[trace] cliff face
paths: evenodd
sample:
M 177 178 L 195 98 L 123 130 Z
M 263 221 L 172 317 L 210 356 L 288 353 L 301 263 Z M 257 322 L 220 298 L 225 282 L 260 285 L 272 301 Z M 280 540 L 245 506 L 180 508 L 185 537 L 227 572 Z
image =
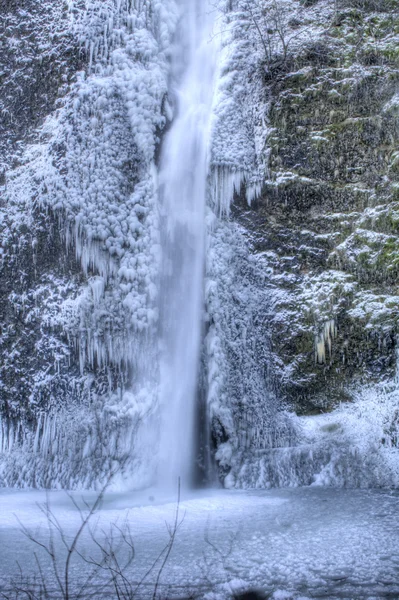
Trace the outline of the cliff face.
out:
M 272 344 L 277 357 L 276 372 L 284 396 L 289 398 L 300 414 L 329 409 L 350 397 L 352 383 L 376 381 L 392 376 L 396 368 L 395 349 L 398 309 L 397 282 L 397 260 L 398 160 L 399 122 L 398 103 L 399 65 L 398 44 L 399 22 L 395 3 L 361 3 L 341 2 L 326 14 L 322 31 L 283 63 L 267 85 L 270 101 L 269 123 L 270 173 L 264 192 L 252 211 L 242 211 L 238 218 L 249 229 L 255 252 L 267 252 L 274 269 L 271 284 L 284 291 L 274 305 Z M 305 9 L 295 26 L 302 20 L 312 26 L 312 8 Z
M 36 425 L 39 412 L 57 404 L 65 405 L 67 393 L 74 397 L 79 393 L 74 389 L 74 380 L 79 377 L 79 370 L 72 356 L 66 335 L 61 326 L 60 308 L 65 301 L 75 298 L 82 280 L 75 258 L 65 252 L 65 245 L 57 217 L 45 209 L 35 188 L 40 177 L 35 160 L 39 154 L 40 143 L 44 143 L 46 132 L 38 132 L 48 114 L 61 108 L 65 98 L 76 81 L 76 73 L 84 63 L 79 40 L 74 37 L 71 25 L 71 16 L 64 2 L 13 2 L 3 1 L 0 5 L 1 14 L 0 33 L 0 115 L 0 259 L 1 278 L 0 299 L 1 326 L 0 347 L 0 376 L 1 446 L 3 451 L 12 447 L 15 441 L 23 437 L 22 428 L 30 423 Z M 23 477 L 21 472 L 14 477 Z
M 229 89 L 231 100 L 253 108 L 246 121 L 253 149 L 252 168 L 242 184 L 237 184 L 231 211 L 228 244 L 238 247 L 210 297 L 211 339 L 220 343 L 209 357 L 231 374 L 225 380 L 209 377 L 227 399 L 214 405 L 214 435 L 220 472 L 227 485 L 286 485 L 317 482 L 330 484 L 371 485 L 392 484 L 396 476 L 386 468 L 397 448 L 397 401 L 395 387 L 398 304 L 397 286 L 398 212 L 399 61 L 398 48 L 399 23 L 397 2 L 342 2 L 238 2 L 226 13 L 231 29 L 230 44 L 243 51 L 229 66 L 231 80 L 239 74 L 240 85 Z M 262 172 L 265 181 L 249 208 L 244 189 Z M 355 453 L 360 453 L 365 464 L 373 451 L 379 460 L 362 470 Z M 231 321 L 216 307 L 215 298 L 237 316 Z M 214 262 L 208 267 L 211 279 L 217 269 Z M 239 393 L 233 379 L 242 381 Z
M 158 242 L 155 163 L 159 135 L 166 122 L 164 104 L 168 87 L 171 42 L 178 15 L 174 2 L 153 3 L 149 1 L 39 2 L 27 0 L 24 4 L 2 1 L 0 32 L 1 195 L 0 216 L 1 238 L 1 277 L 0 304 L 2 327 L 0 345 L 0 481 L 7 485 L 91 485 L 124 456 L 132 455 L 135 427 L 148 394 L 156 394 L 156 383 L 147 394 L 139 382 L 145 369 L 148 382 L 156 366 L 150 343 L 156 327 L 155 279 L 158 274 Z
M 286 56 L 278 55 L 272 61 L 261 60 L 258 76 L 263 76 L 267 124 L 268 167 L 262 192 L 249 210 L 237 197 L 232 216 L 244 229 L 252 254 L 266 258 L 270 272 L 267 278 L 272 305 L 271 336 L 275 381 L 280 393 L 301 415 L 328 409 L 350 397 L 350 384 L 392 377 L 396 367 L 395 344 L 398 311 L 397 280 L 397 232 L 399 108 L 398 99 L 399 57 L 397 51 L 399 27 L 397 8 L 391 3 L 365 4 L 342 2 L 334 6 L 320 2 L 309 7 L 299 7 L 295 2 L 284 34 L 291 43 Z

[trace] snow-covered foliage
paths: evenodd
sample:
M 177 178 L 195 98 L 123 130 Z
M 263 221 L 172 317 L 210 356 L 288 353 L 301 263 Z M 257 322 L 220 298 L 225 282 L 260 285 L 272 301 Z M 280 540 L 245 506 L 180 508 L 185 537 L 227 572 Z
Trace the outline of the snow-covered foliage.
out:
M 211 227 L 212 233 L 207 254 L 207 269 L 206 290 L 208 330 L 205 341 L 208 373 L 208 399 L 214 442 L 217 446 L 216 460 L 224 473 L 228 472 L 237 455 L 246 449 L 256 454 L 258 450 L 293 445 L 298 437 L 297 424 L 278 399 L 273 379 L 273 364 L 268 325 L 271 315 L 271 302 L 272 292 L 268 283 L 268 268 L 267 257 L 251 255 L 242 229 L 233 223 L 214 221 Z
M 91 330 L 98 330 L 115 307 L 122 321 L 120 331 L 144 330 L 156 322 L 156 312 L 154 306 L 159 249 L 156 204 L 156 177 L 153 166 L 158 133 L 166 122 L 161 109 L 167 90 L 168 62 L 171 40 L 177 17 L 173 3 L 100 2 L 90 5 L 75 25 L 80 39 L 90 56 L 89 72 L 81 76 L 57 121 L 48 150 L 57 165 L 51 176 L 46 172 L 38 173 L 40 201 L 63 213 L 66 223 L 66 242 L 75 248 L 85 273 L 91 272 L 102 279 L 102 283 L 97 279 L 95 313 L 91 317 Z M 105 349 L 91 350 L 99 362 L 119 362 L 124 358 L 120 355 L 113 356 L 113 347 L 104 342 Z M 113 339 L 124 336 L 113 331 Z
M 268 325 L 276 319 L 289 319 L 289 315 L 276 313 L 276 302 L 269 254 L 251 255 L 244 230 L 233 223 L 215 221 L 215 217 L 209 217 L 212 236 L 208 250 L 208 274 L 206 285 L 208 332 L 206 338 L 210 415 L 214 442 L 217 446 L 216 459 L 226 487 L 277 487 L 307 485 L 350 486 L 362 487 L 397 486 L 399 482 L 398 449 L 398 391 L 395 385 L 352 389 L 352 403 L 343 403 L 335 411 L 317 416 L 299 417 L 285 410 L 276 392 L 274 377 L 290 377 L 275 360 Z M 330 360 L 337 333 L 334 318 L 322 320 L 323 316 L 331 315 L 331 281 L 320 277 L 319 289 L 308 290 L 308 297 L 304 294 L 302 301 L 307 303 L 307 311 L 323 326 L 315 330 L 315 362 L 322 364 Z M 349 293 L 351 289 L 350 276 L 335 277 L 336 294 Z M 344 293 L 340 286 L 350 286 Z
M 378 379 L 383 371 L 386 382 L 395 367 L 392 354 L 397 326 L 397 296 L 391 285 L 397 274 L 397 232 L 395 203 L 380 206 L 396 170 L 396 152 L 387 150 L 397 132 L 394 86 L 384 80 L 380 105 L 373 89 L 365 91 L 380 71 L 348 51 L 341 27 L 350 26 L 352 32 L 369 31 L 379 39 L 376 50 L 390 66 L 387 46 L 393 29 L 392 15 L 367 15 L 368 9 L 351 10 L 344 5 L 321 2 L 314 3 L 266 2 L 226 2 L 224 27 L 226 33 L 214 131 L 213 159 L 215 166 L 212 183 L 217 215 L 228 215 L 232 200 L 236 201 L 234 215 L 243 227 L 210 223 L 207 297 L 210 326 L 207 338 L 212 426 L 218 449 L 216 458 L 223 474 L 234 464 L 224 483 L 234 486 L 295 485 L 317 481 L 330 485 L 398 485 L 393 464 L 397 458 L 396 446 L 391 450 L 392 466 L 383 448 L 374 464 L 374 443 L 384 427 L 360 426 L 352 435 L 315 438 L 307 434 L 307 421 L 282 412 L 280 389 L 302 413 L 330 410 L 351 397 L 355 426 L 362 397 L 360 383 L 352 388 L 341 383 L 354 365 L 366 377 Z M 253 210 L 245 209 L 243 182 L 252 176 L 260 185 L 261 194 Z M 242 427 L 248 439 L 239 440 L 241 427 L 235 417 L 249 413 L 251 400 L 259 397 L 260 411 Z M 389 174 L 377 191 L 373 188 L 371 175 L 389 164 Z M 386 418 L 395 426 L 397 419 L 394 394 L 384 403 Z M 236 396 L 232 383 L 238 370 L 243 387 Z M 269 365 L 261 386 L 258 374 L 262 363 Z M 332 470 L 331 481 L 321 475 L 325 468 Z M 253 325 L 263 311 L 263 327 Z M 266 411 L 269 430 L 262 422 L 262 411 Z M 332 379 L 335 389 L 322 392 Z M 367 174 L 359 178 L 359 161 Z M 366 402 L 374 407 L 371 391 Z M 232 157 L 237 157 L 242 171 L 235 165 Z M 309 147 L 302 142 L 309 133 Z M 358 339 L 364 340 L 364 347 L 358 348 Z M 243 301 L 242 284 L 248 291 Z M 268 351 L 258 350 L 262 341 Z M 234 359 L 227 358 L 234 346 Z M 370 477 L 361 465 L 367 463 Z M 306 394 L 313 398 L 307 406 Z M 316 424 L 325 417 L 314 417 Z M 286 418 L 286 429 L 279 424 Z M 236 406 L 236 397 L 243 403 Z
M 276 448 L 255 453 L 244 451 L 235 456 L 233 460 L 233 467 L 228 477 L 228 485 L 232 487 L 252 487 L 256 488 L 313 485 L 343 487 L 397 487 L 399 483 L 399 465 L 398 461 L 399 435 L 398 423 L 399 399 L 398 389 L 394 387 L 387 388 L 383 385 L 367 388 L 354 393 L 354 403 L 344 403 L 332 412 L 317 416 L 297 417 L 298 440 L 292 447 Z
M 314 21 L 311 28 L 303 17 L 303 7 L 293 0 L 219 0 L 218 7 L 221 13 L 220 28 L 223 48 L 220 67 L 220 81 L 216 101 L 214 120 L 214 137 L 212 147 L 212 170 L 213 200 L 217 213 L 228 216 L 234 193 L 240 194 L 242 184 L 249 205 L 261 193 L 264 182 L 269 176 L 269 153 L 268 138 L 271 133 L 268 116 L 270 98 L 264 83 L 265 78 L 272 77 L 275 70 L 284 69 L 290 52 L 295 52 L 311 39 L 317 39 L 323 29 L 321 22 L 332 9 L 325 3 L 315 9 Z

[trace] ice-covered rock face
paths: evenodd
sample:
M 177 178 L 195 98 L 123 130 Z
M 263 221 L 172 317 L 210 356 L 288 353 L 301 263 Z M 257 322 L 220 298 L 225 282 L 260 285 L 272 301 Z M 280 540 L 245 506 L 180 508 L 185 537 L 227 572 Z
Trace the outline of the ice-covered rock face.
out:
M 266 140 L 268 103 L 264 95 L 263 82 L 259 77 L 258 68 L 261 52 L 253 31 L 252 8 L 249 12 L 244 2 L 228 2 L 222 1 L 217 4 L 220 12 L 219 20 L 223 23 L 221 36 L 222 50 L 220 60 L 220 76 L 215 103 L 211 157 L 212 168 L 210 193 L 216 214 L 225 217 L 229 215 L 231 203 L 235 193 L 240 193 L 241 185 L 245 183 L 245 195 L 249 205 L 260 191 L 267 167 L 267 154 Z M 253 9 L 257 10 L 256 2 Z M 251 80 L 251 86 L 246 85 Z
M 174 3 L 137 2 L 110 2 L 90 6 L 76 26 L 89 55 L 88 73 L 81 76 L 64 110 L 50 149 L 51 155 L 55 154 L 57 166 L 52 177 L 43 174 L 42 201 L 63 213 L 67 222 L 67 244 L 72 244 L 86 274 L 90 272 L 103 278 L 102 293 L 95 295 L 95 310 L 90 316 L 89 330 L 96 333 L 103 328 L 105 336 L 96 347 L 90 349 L 91 341 L 82 352 L 90 360 L 96 359 L 99 364 L 118 363 L 126 359 L 127 353 L 123 347 L 132 337 L 132 331 L 141 332 L 154 326 L 157 319 L 155 298 L 159 256 L 158 219 L 156 205 L 157 181 L 154 162 L 158 136 L 166 121 L 163 111 L 163 103 L 166 97 L 172 34 L 178 17 Z M 106 314 L 118 310 L 121 322 L 117 331 L 113 328 L 112 339 L 105 339 L 110 332 Z M 115 328 L 115 315 L 110 314 L 109 320 Z
M 153 407 L 156 392 L 157 348 L 153 341 L 157 325 L 157 283 L 160 257 L 155 154 L 166 119 L 164 113 L 173 37 L 179 13 L 173 0 L 53 2 L 46 16 L 31 2 L 21 9 L 11 6 L 7 15 L 10 35 L 5 36 L 3 45 L 11 48 L 16 62 L 37 51 L 45 63 L 32 59 L 32 75 L 37 77 L 39 91 L 47 99 L 40 129 L 34 133 L 35 144 L 20 152 L 20 166 L 6 171 L 2 193 L 3 202 L 1 256 L 4 282 L 1 300 L 6 322 L 2 338 L 2 448 L 7 452 L 2 461 L 3 482 L 44 485 L 90 485 L 117 460 L 131 454 L 136 425 Z M 45 84 L 39 84 L 55 69 L 62 80 L 62 68 L 66 68 L 65 85 L 61 88 L 56 78 L 48 83 L 57 106 L 48 101 Z M 75 51 L 75 76 L 67 60 L 70 51 Z M 12 104 L 10 121 L 16 118 L 19 108 Z M 22 29 L 32 30 L 31 37 L 22 35 Z M 22 473 L 19 460 L 29 465 Z M 31 128 L 39 125 L 38 119 L 31 119 Z M 8 64 L 11 60 L 4 52 L 2 59 Z M 47 53 L 54 61 L 48 67 Z M 13 85 L 11 76 L 6 82 Z
M 397 270 L 397 181 L 396 152 L 398 141 L 397 101 L 398 61 L 392 45 L 397 43 L 397 3 L 340 3 L 250 2 L 226 2 L 225 18 L 230 37 L 226 44 L 215 127 L 214 163 L 224 168 L 215 168 L 214 199 L 218 199 L 219 214 L 230 214 L 231 223 L 212 222 L 208 256 L 208 380 L 216 458 L 228 486 L 300 485 L 315 482 L 332 485 L 397 485 L 397 400 L 394 376 L 396 366 L 397 296 L 395 285 Z M 355 403 L 352 412 L 337 412 L 337 421 L 350 420 L 355 431 L 308 438 L 306 418 L 314 417 L 314 432 L 324 411 L 333 411 L 349 400 Z M 371 410 L 385 410 L 386 420 L 378 424 L 357 409 L 365 396 Z M 249 208 L 247 182 L 252 181 L 262 181 Z M 284 416 L 283 407 L 300 415 Z M 372 47 L 372 35 L 378 38 L 378 48 Z M 361 468 L 375 454 L 368 469 Z M 373 384 L 372 391 L 363 388 L 365 383 Z

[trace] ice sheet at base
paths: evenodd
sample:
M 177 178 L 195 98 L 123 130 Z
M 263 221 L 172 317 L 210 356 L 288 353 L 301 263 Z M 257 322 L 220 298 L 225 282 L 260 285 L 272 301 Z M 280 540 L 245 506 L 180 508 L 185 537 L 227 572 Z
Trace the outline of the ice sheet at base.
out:
M 252 492 L 205 491 L 199 495 L 183 496 L 180 509 L 186 515 L 162 578 L 162 590 L 172 597 L 183 597 L 191 591 L 208 600 L 231 598 L 233 593 L 255 587 L 272 594 L 274 599 L 325 598 L 399 598 L 399 493 L 391 491 L 309 488 Z M 136 580 L 146 571 L 168 537 L 165 521 L 172 522 L 176 504 L 173 497 L 151 497 L 153 492 L 133 493 L 107 494 L 98 516 L 102 527 L 128 516 L 136 546 L 136 557 L 129 576 Z M 2 491 L 0 495 L 0 544 L 1 586 L 5 586 L 10 577 L 17 572 L 16 559 L 27 568 L 34 569 L 32 549 L 22 536 L 14 514 L 34 532 L 45 521 L 36 504 L 45 500 L 45 493 L 24 491 Z M 69 536 L 79 525 L 79 515 L 64 492 L 51 493 L 50 499 L 56 515 Z M 74 566 L 74 577 L 82 579 L 85 572 L 81 563 Z M 90 541 L 87 535 L 82 542 L 90 552 Z M 211 546 L 205 539 L 207 530 Z M 91 501 L 94 494 L 85 496 Z

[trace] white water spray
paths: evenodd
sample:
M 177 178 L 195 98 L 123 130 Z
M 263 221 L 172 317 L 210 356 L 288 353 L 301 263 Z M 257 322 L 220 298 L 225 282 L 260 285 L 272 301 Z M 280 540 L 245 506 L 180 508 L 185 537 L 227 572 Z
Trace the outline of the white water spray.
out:
M 175 486 L 179 476 L 183 485 L 190 485 L 194 466 L 194 427 L 203 302 L 205 214 L 212 108 L 216 75 L 218 37 L 214 35 L 211 10 L 204 1 L 186 0 L 186 17 L 182 26 L 180 53 L 175 59 L 175 73 L 183 73 L 176 90 L 177 115 L 164 143 L 161 160 L 160 183 L 163 259 L 161 298 L 162 350 L 160 395 L 162 416 L 160 451 L 161 463 L 159 483 L 164 486 Z

